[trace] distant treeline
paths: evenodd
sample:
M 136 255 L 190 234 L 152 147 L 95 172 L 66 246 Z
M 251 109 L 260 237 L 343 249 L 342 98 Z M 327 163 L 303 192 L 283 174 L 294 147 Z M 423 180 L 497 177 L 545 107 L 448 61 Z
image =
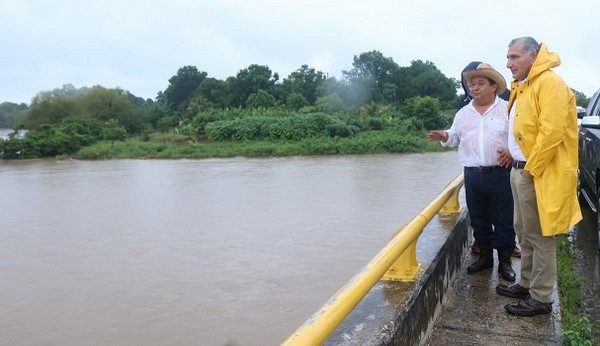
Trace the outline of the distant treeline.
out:
M 59 89 L 41 92 L 32 99 L 31 105 L 6 102 L 0 104 L 0 128 L 29 129 L 26 138 L 13 137 L 0 142 L 0 157 L 7 159 L 39 157 L 76 154 L 80 149 L 100 141 L 107 141 L 113 146 L 115 141 L 132 140 L 151 141 L 154 133 L 172 134 L 173 140 L 206 144 L 225 141 L 298 141 L 311 137 L 349 138 L 368 131 L 383 131 L 395 128 L 419 133 L 430 129 L 443 128 L 450 124 L 459 97 L 456 92 L 460 85 L 459 80 L 445 77 L 432 62 L 412 61 L 410 66 L 402 67 L 376 50 L 353 57 L 352 70 L 342 71 L 343 77 L 339 80 L 304 64 L 282 81 L 268 66 L 253 64 L 224 80 L 209 77 L 194 66 L 183 66 L 169 79 L 167 89 L 159 92 L 155 100 L 141 98 L 119 88 L 109 89 L 99 86 L 76 88 L 71 85 L 65 85 Z M 585 102 L 586 96 L 577 92 L 578 104 Z

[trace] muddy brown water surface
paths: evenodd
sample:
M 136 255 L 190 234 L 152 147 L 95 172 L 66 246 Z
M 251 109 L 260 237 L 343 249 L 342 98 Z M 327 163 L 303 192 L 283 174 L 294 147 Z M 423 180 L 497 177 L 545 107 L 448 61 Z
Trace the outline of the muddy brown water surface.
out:
M 422 154 L 252 159 L 164 160 L 57 161 L 53 160 L 0 161 L 0 345 L 129 345 L 279 345 L 385 246 L 394 232 L 427 205 L 461 170 L 456 152 Z M 417 255 L 420 261 L 427 262 L 429 242 L 436 243 L 434 238 L 419 242 Z

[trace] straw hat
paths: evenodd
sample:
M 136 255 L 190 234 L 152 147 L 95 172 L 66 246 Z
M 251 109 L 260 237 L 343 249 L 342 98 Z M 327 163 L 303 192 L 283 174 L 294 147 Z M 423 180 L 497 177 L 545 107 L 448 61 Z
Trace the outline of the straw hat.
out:
M 490 65 L 486 63 L 480 63 L 475 69 L 467 70 L 463 72 L 463 77 L 468 83 L 473 77 L 478 76 L 484 77 L 488 78 L 492 80 L 497 84 L 496 95 L 498 95 L 504 92 L 506 88 L 506 82 L 503 76 L 498 72 Z

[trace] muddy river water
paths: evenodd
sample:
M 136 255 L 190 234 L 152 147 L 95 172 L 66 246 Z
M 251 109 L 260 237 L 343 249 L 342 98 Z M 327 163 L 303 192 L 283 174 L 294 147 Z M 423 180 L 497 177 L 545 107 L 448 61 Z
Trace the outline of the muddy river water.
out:
M 414 216 L 462 171 L 455 151 L 444 153 L 252 159 L 164 160 L 57 161 L 53 160 L 0 161 L 0 345 L 277 345 L 285 339 L 374 256 L 385 245 L 395 231 Z

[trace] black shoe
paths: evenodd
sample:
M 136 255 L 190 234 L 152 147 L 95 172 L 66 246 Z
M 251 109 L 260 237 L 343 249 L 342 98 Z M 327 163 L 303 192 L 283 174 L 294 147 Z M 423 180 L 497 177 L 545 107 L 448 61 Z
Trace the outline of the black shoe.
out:
M 533 316 L 543 314 L 550 314 L 552 311 L 551 303 L 543 303 L 536 300 L 528 296 L 528 297 L 518 302 L 505 305 L 506 311 L 514 315 L 521 316 Z
M 498 266 L 498 271 L 504 279 L 508 281 L 513 282 L 516 280 L 516 275 L 513 269 L 512 268 L 510 263 L 504 263 L 500 262 Z
M 525 299 L 529 294 L 529 289 L 524 288 L 518 284 L 510 285 L 511 286 L 499 284 L 501 285 L 496 286 L 496 292 L 500 295 L 513 298 Z
M 498 267 L 498 271 L 504 279 L 511 282 L 515 282 L 516 275 L 514 271 L 511 266 L 511 259 L 512 249 L 498 249 L 498 256 L 499 262 Z
M 467 271 L 469 273 L 475 273 L 493 267 L 494 262 L 493 257 L 493 249 L 491 244 L 485 244 L 481 243 L 479 246 L 480 253 L 478 258 L 475 262 L 468 266 Z
M 476 261 L 467 267 L 467 272 L 470 273 L 475 273 L 483 270 L 488 269 L 493 267 L 493 259 L 486 258 L 482 256 Z

